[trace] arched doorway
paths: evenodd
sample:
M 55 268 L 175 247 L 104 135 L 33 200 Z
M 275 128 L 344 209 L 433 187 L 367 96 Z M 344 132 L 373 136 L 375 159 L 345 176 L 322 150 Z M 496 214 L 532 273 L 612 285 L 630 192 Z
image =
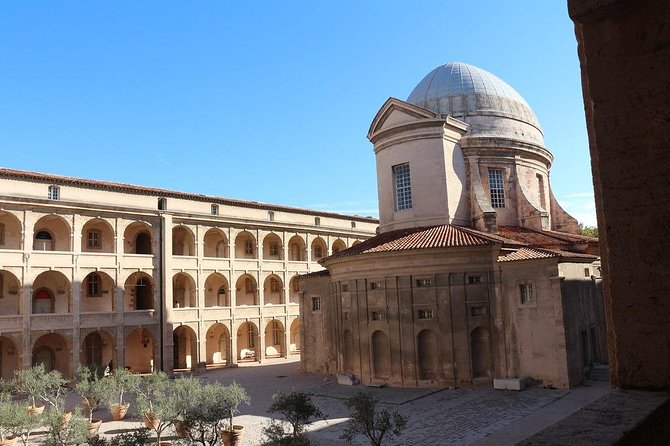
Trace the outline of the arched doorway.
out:
M 289 349 L 290 353 L 299 353 L 301 348 L 300 329 L 300 319 L 296 317 L 292 322 L 290 326 L 290 347 Z
M 8 337 L 0 336 L 0 379 L 1 379 L 7 382 L 14 377 L 14 373 L 19 367 L 19 352 L 14 341 Z
M 378 330 L 373 333 L 372 338 L 372 366 L 373 377 L 380 379 L 388 379 L 390 376 L 390 350 L 389 339 L 385 332 Z
M 472 366 L 472 378 L 490 377 L 491 364 L 490 357 L 490 338 L 488 329 L 481 327 L 477 327 L 472 332 L 470 338 L 471 344 Z
M 70 348 L 65 338 L 61 335 L 57 333 L 49 333 L 38 338 L 35 342 L 32 349 L 32 365 L 43 364 L 47 372 L 54 370 L 58 371 L 66 378 L 70 376 L 69 369 L 72 361 L 69 354 Z
M 273 319 L 265 326 L 265 357 L 279 357 L 283 356 L 285 351 L 284 347 L 285 331 L 283 325 L 279 320 Z
M 135 373 L 152 373 L 155 367 L 154 356 L 155 352 L 153 335 L 149 330 L 142 328 L 137 328 L 130 332 L 127 337 L 125 343 L 125 362 L 124 366 Z
M 417 336 L 418 368 L 418 376 L 419 380 L 435 380 L 437 377 L 438 353 L 437 337 L 432 330 L 422 330 Z
M 141 231 L 136 235 L 134 243 L 135 251 L 136 254 L 152 254 L 151 241 L 151 236 L 149 232 L 145 231 Z
M 218 323 L 214 323 L 208 330 L 206 334 L 206 360 L 207 364 L 218 365 L 228 364 L 230 341 L 230 335 L 228 329 L 225 325 Z
M 35 349 L 33 353 L 33 357 L 32 366 L 43 365 L 46 372 L 50 372 L 54 370 L 56 365 L 55 362 L 56 362 L 55 353 L 51 347 L 47 346 L 42 346 Z
M 80 358 L 81 363 L 87 366 L 95 366 L 102 371 L 111 361 L 114 366 L 114 348 L 115 342 L 111 335 L 104 331 L 94 331 L 86 336 L 82 342 Z
M 237 329 L 237 337 L 238 359 L 241 360 L 256 360 L 258 357 L 258 345 L 259 341 L 258 336 L 258 330 L 256 326 L 253 322 L 245 322 Z
M 191 370 L 196 368 L 198 360 L 197 359 L 197 339 L 195 331 L 189 326 L 184 325 L 176 328 L 173 333 L 173 369 Z

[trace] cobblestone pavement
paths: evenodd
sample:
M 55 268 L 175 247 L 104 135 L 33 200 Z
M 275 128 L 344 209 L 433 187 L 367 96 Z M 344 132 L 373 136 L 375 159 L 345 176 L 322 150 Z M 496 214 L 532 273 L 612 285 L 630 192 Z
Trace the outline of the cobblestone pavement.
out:
M 521 392 L 497 391 L 491 388 L 447 389 L 426 389 L 370 388 L 363 386 L 342 386 L 323 376 L 300 374 L 298 359 L 274 360 L 262 364 L 254 363 L 241 364 L 236 368 L 213 369 L 199 375 L 200 379 L 225 383 L 234 381 L 244 386 L 251 396 L 252 405 L 241 407 L 235 423 L 245 425 L 244 446 L 255 446 L 263 443 L 262 428 L 271 420 L 266 411 L 274 393 L 296 390 L 312 393 L 314 401 L 326 416 L 309 427 L 309 434 L 316 444 L 323 446 L 338 446 L 351 444 L 339 439 L 347 415 L 344 400 L 358 391 L 372 392 L 382 403 L 383 407 L 398 411 L 409 418 L 408 428 L 401 437 L 387 444 L 400 445 L 483 445 L 494 444 L 498 446 L 515 443 L 552 424 L 606 393 L 608 389 L 608 383 L 596 383 L 568 391 L 533 388 Z M 140 426 L 139 417 L 116 422 L 111 421 L 108 411 L 101 409 L 94 415 L 104 420 L 100 432 L 104 435 L 117 434 Z M 78 404 L 78 396 L 70 395 L 68 405 L 72 407 Z M 362 437 L 352 444 L 363 445 L 367 444 Z M 30 444 L 40 444 L 40 435 Z

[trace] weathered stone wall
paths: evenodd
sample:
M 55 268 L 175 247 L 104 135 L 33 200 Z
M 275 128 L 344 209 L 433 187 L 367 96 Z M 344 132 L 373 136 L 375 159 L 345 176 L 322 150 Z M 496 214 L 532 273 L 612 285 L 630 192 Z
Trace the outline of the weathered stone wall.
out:
M 613 387 L 660 389 L 670 389 L 670 268 L 670 240 L 666 226 L 670 218 L 670 184 L 667 179 L 670 162 L 670 76 L 670 3 L 665 0 L 630 1 L 602 0 L 568 0 L 570 17 L 574 20 L 581 67 L 602 253 L 611 378 Z

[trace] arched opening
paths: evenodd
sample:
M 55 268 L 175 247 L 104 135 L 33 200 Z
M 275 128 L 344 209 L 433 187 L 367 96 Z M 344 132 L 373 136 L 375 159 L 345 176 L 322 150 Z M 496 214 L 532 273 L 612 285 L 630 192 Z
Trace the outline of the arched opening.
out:
M 103 371 L 109 363 L 114 364 L 114 348 L 115 342 L 113 337 L 105 331 L 95 331 L 90 333 L 83 339 L 80 354 L 80 362 L 87 366 L 96 366 L 99 371 Z
M 173 278 L 173 307 L 176 308 L 197 307 L 197 296 L 195 282 L 191 276 L 185 273 L 178 273 Z
M 305 242 L 303 238 L 295 234 L 289 241 L 288 247 L 289 249 L 289 261 L 305 261 Z
M 57 271 L 45 271 L 37 276 L 33 282 L 32 311 L 33 314 L 51 313 L 69 313 L 71 310 L 71 289 L 69 280 L 61 273 Z
M 276 304 L 283 304 L 283 284 L 279 276 L 273 274 L 267 277 L 264 282 L 264 303 L 273 305 Z
M 433 380 L 437 379 L 438 354 L 438 349 L 437 338 L 435 334 L 432 330 L 422 330 L 417 337 L 418 367 L 418 378 L 421 380 Z
M 34 236 L 33 249 L 37 251 L 71 251 L 71 231 L 70 226 L 65 219 L 57 215 L 48 215 L 39 219 L 34 226 Z
M 105 273 L 101 272 L 92 272 L 85 277 L 82 284 L 80 307 L 80 312 L 95 312 L 112 311 L 115 309 L 113 296 L 114 296 L 115 285 L 111 277 Z
M 477 327 L 472 332 L 470 336 L 472 361 L 472 374 L 473 378 L 489 377 L 490 375 L 491 364 L 490 355 L 490 338 L 488 329 L 484 327 Z
M 182 256 L 195 256 L 195 239 L 193 233 L 190 228 L 181 225 L 173 228 L 172 233 L 172 254 Z
M 388 379 L 390 376 L 391 365 L 390 367 L 390 350 L 389 339 L 385 332 L 378 330 L 373 333 L 371 342 L 373 363 L 372 365 L 373 377 L 377 379 Z
M 65 378 L 70 377 L 70 369 L 71 359 L 69 355 L 70 348 L 65 338 L 61 335 L 57 333 L 49 333 L 38 338 L 34 344 L 32 350 L 32 365 L 43 364 L 47 372 L 54 370 L 59 371 Z
M 251 233 L 247 231 L 243 231 L 236 237 L 235 242 L 235 258 L 257 258 L 256 254 L 256 239 Z
M 246 360 L 255 361 L 258 356 L 258 350 L 259 338 L 257 326 L 252 322 L 245 322 L 237 329 L 237 338 L 238 360 Z
M 7 336 L 0 336 L 0 379 L 6 382 L 10 380 L 14 377 L 14 372 L 18 370 L 20 365 L 19 362 L 20 355 L 15 342 Z
M 143 328 L 137 328 L 130 332 L 125 341 L 125 362 L 124 367 L 135 373 L 152 373 L 154 370 L 154 341 L 152 333 L 148 330 Z
M 155 308 L 154 303 L 154 292 L 152 278 L 145 273 L 141 272 L 135 272 L 125 281 L 125 295 L 124 310 L 151 310 Z
M 196 368 L 198 362 L 197 355 L 197 339 L 195 331 L 189 326 L 184 325 L 176 328 L 173 333 L 173 351 L 174 369 L 188 370 L 192 370 Z
M 285 342 L 285 332 L 283 324 L 280 321 L 272 319 L 265 327 L 265 357 L 280 357 L 284 355 L 285 350 L 284 346 Z
M 353 373 L 353 336 L 351 331 L 347 329 L 344 332 L 344 341 L 343 364 L 344 372 Z
M 290 326 L 290 340 L 289 353 L 299 353 L 301 348 L 300 327 L 300 322 L 299 318 L 295 318 L 292 322 Z
M 243 274 L 236 282 L 236 306 L 251 305 L 258 305 L 258 294 L 256 281 L 250 274 Z
M 151 226 L 143 222 L 133 222 L 124 230 L 124 253 L 131 254 L 135 254 L 152 255 L 152 234 L 153 232 Z
M 297 274 L 290 279 L 289 284 L 289 302 L 294 304 L 298 304 L 299 302 L 299 282 L 297 278 Z
M 227 279 L 222 275 L 218 273 L 213 273 L 206 278 L 205 285 L 205 307 L 226 307 L 230 306 L 230 292 Z
M 113 253 L 115 249 L 114 236 L 114 231 L 111 225 L 103 219 L 96 218 L 90 220 L 83 226 L 81 236 L 81 250 L 84 252 L 96 252 Z
M 22 229 L 22 225 L 19 219 L 12 213 L 4 211 L 0 211 L 0 249 L 12 249 L 16 250 L 21 249 Z
M 230 357 L 230 334 L 227 327 L 225 325 L 218 323 L 214 323 L 208 330 L 206 334 L 206 360 L 207 364 L 216 365 L 227 365 Z
M 313 240 L 311 245 L 312 261 L 316 261 L 326 256 L 327 254 L 327 246 L 325 242 L 321 237 L 317 237 L 317 238 Z
M 0 270 L 0 315 L 16 315 L 21 314 L 20 295 L 20 283 L 14 274 L 5 270 Z
M 346 249 L 346 245 L 345 242 L 340 239 L 338 239 L 333 242 L 332 249 L 332 253 L 335 254 Z
M 225 258 L 229 257 L 228 250 L 228 242 L 226 237 L 222 230 L 216 228 L 212 228 L 205 233 L 204 240 L 204 257 L 221 258 Z
M 281 260 L 283 257 L 283 248 L 281 239 L 278 235 L 274 234 L 268 234 L 263 240 L 263 258 L 273 260 Z

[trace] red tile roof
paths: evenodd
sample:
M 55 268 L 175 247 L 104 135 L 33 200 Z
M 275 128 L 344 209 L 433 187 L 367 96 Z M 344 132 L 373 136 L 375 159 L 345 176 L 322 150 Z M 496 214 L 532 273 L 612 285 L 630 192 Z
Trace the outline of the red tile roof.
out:
M 499 226 L 497 234 L 503 237 L 511 239 L 535 247 L 549 248 L 568 249 L 580 244 L 598 243 L 597 238 L 578 235 L 554 231 L 538 231 L 526 228 L 514 226 Z
M 81 187 L 156 196 L 176 198 L 197 201 L 201 201 L 241 207 L 300 213 L 318 216 L 328 216 L 336 218 L 344 218 L 357 221 L 375 223 L 379 223 L 376 218 L 319 211 L 295 207 L 276 205 L 253 201 L 246 201 L 212 196 L 201 194 L 196 194 L 158 188 L 133 185 L 124 183 L 111 182 L 48 174 L 7 168 L 0 168 L 0 177 L 22 179 L 52 183 L 58 185 L 71 185 L 77 187 Z
M 420 249 L 478 246 L 484 246 L 498 244 L 502 245 L 521 246 L 519 243 L 493 234 L 481 232 L 473 229 L 448 225 L 440 225 L 438 226 L 411 228 L 396 230 L 383 233 L 330 256 L 327 259 L 370 253 L 402 251 Z
M 326 269 L 318 271 L 299 275 L 296 277 L 300 280 L 301 279 L 313 278 L 318 277 L 326 277 L 330 276 L 330 271 Z
M 544 249 L 527 247 L 523 247 L 508 254 L 499 256 L 497 260 L 499 262 L 504 262 L 550 258 L 560 258 L 572 260 L 591 262 L 598 259 L 598 256 L 588 254 L 571 252 L 552 249 Z

